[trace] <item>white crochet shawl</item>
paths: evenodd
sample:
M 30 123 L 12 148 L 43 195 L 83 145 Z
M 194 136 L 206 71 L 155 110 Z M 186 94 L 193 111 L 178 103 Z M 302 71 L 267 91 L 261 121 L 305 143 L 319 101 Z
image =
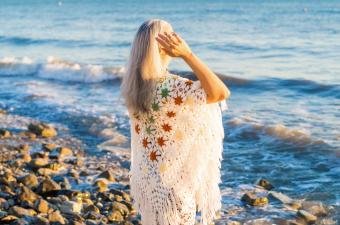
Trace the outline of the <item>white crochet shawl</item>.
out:
M 154 91 L 154 100 L 151 107 L 152 112 L 147 114 L 129 112 L 131 131 L 131 159 L 130 178 L 131 194 L 134 200 L 134 206 L 141 215 L 143 225 L 177 225 L 184 224 L 178 210 L 190 210 L 190 207 L 185 206 L 186 202 L 194 201 L 196 210 L 201 212 L 200 224 L 207 225 L 212 222 L 221 207 L 221 197 L 219 188 L 224 132 L 222 122 L 221 110 L 227 109 L 225 101 L 219 103 L 206 104 L 206 94 L 199 80 L 195 81 L 172 74 L 171 73 L 158 81 Z

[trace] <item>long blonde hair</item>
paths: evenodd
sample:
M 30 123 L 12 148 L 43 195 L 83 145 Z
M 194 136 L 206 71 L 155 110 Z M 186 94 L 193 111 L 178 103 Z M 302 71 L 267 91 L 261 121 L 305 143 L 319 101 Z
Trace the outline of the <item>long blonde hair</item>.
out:
M 121 94 L 125 99 L 125 103 L 128 109 L 130 109 L 134 112 L 145 112 L 149 111 L 149 106 L 152 100 L 152 91 L 155 84 L 155 80 L 163 75 L 166 69 L 167 64 L 166 63 L 162 65 L 161 55 L 159 50 L 158 43 L 155 38 L 158 33 L 165 31 L 172 31 L 171 25 L 166 21 L 158 19 L 152 19 L 144 22 L 139 28 L 134 38 L 132 45 L 125 75 L 122 80 L 121 89 Z

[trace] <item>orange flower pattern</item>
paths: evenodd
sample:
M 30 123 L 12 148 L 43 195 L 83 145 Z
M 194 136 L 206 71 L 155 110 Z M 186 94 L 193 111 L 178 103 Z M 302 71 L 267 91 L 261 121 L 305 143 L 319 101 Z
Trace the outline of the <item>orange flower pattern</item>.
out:
M 140 141 L 142 148 L 145 153 L 145 157 L 149 162 L 150 166 L 153 167 L 152 164 L 162 161 L 162 153 L 177 140 L 178 142 L 178 135 L 181 128 L 175 126 L 176 122 L 179 118 L 177 116 L 180 111 L 193 106 L 186 103 L 189 98 L 194 100 L 195 104 L 206 104 L 206 94 L 198 81 L 194 81 L 174 74 L 169 74 L 157 80 L 152 101 L 150 105 L 150 110 L 146 113 L 132 113 L 131 120 L 134 125 L 134 131 Z

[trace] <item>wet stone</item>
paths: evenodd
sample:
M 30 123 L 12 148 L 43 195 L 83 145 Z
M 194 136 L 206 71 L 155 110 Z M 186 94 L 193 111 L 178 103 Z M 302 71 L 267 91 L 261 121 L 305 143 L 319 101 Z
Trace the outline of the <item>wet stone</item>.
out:
M 36 217 L 35 216 L 34 223 L 36 225 L 48 225 L 50 224 L 48 219 L 39 215 Z
M 62 216 L 59 210 L 57 210 L 53 212 L 48 215 L 48 218 L 49 222 L 54 223 L 66 224 L 65 218 Z
M 327 216 L 328 214 L 328 210 L 326 206 L 321 202 L 315 201 L 306 201 L 302 203 L 302 209 L 316 216 Z
M 49 209 L 49 205 L 47 201 L 43 199 L 40 199 L 36 201 L 35 204 L 36 210 L 41 213 L 48 213 Z
M 298 210 L 297 215 L 297 217 L 303 219 L 307 224 L 314 223 L 317 219 L 317 217 L 310 213 L 304 210 Z
M 37 191 L 40 193 L 42 193 L 54 190 L 59 190 L 61 189 L 60 185 L 51 179 L 49 178 L 45 179 L 43 182 L 42 181 L 38 187 Z
M 107 217 L 109 221 L 114 222 L 120 222 L 124 221 L 124 217 L 123 216 L 120 212 L 121 211 L 115 210 L 114 210 L 110 212 Z
M 14 207 L 10 208 L 9 212 L 10 214 L 18 217 L 30 216 L 34 216 L 38 213 L 32 209 L 27 209 L 17 206 L 12 206 Z
M 57 131 L 51 126 L 47 124 L 43 123 L 39 122 L 41 123 L 33 123 L 29 124 L 28 129 L 31 132 L 39 136 L 48 138 L 51 137 L 57 136 Z
M 43 143 L 42 145 L 42 149 L 45 151 L 51 152 L 52 151 L 58 147 L 56 144 L 52 143 Z
M 116 180 L 113 172 L 110 168 L 109 170 L 107 170 L 101 173 L 98 177 L 100 178 L 104 178 L 111 182 L 116 182 Z
M 31 203 L 32 203 L 39 198 L 39 195 L 38 195 L 29 188 L 25 186 L 23 186 L 21 190 L 21 192 L 19 196 L 19 200 L 22 201 L 27 201 Z
M 38 185 L 38 179 L 36 175 L 32 173 L 25 175 L 24 177 L 20 179 L 20 182 L 26 186 L 31 188 L 39 186 Z
M 97 187 L 97 188 L 99 192 L 103 192 L 107 190 L 108 184 L 107 180 L 103 178 L 98 178 L 100 179 L 97 179 L 93 185 L 93 186 Z
M 257 182 L 257 186 L 258 185 L 262 187 L 267 190 L 271 190 L 275 187 L 267 180 L 265 179 L 261 179 Z
M 241 200 L 245 203 L 249 205 L 256 206 L 260 206 L 264 205 L 268 203 L 268 199 L 267 197 L 263 197 L 259 196 L 261 197 L 256 196 L 256 194 L 249 192 L 247 193 L 246 193 L 242 196 Z
M 80 213 L 82 209 L 82 205 L 83 204 L 72 201 L 65 201 L 60 207 L 61 212 L 66 213 Z
M 0 138 L 7 138 L 11 137 L 11 132 L 7 130 L 3 129 L 0 129 Z

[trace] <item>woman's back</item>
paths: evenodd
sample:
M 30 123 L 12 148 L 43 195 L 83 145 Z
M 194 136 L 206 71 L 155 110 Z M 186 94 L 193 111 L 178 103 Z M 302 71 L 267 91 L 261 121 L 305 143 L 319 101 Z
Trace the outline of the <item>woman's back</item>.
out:
M 199 80 L 195 81 L 172 74 L 167 75 L 158 79 L 154 88 L 152 100 L 149 113 L 136 113 L 130 112 L 132 160 L 130 173 L 131 177 L 131 193 L 135 200 L 137 209 L 143 213 L 145 224 L 153 224 L 158 218 L 153 216 L 160 212 L 168 217 L 159 217 L 168 221 L 161 221 L 160 224 L 177 224 L 185 215 L 194 218 L 191 211 L 196 211 L 196 204 L 206 220 L 213 218 L 215 212 L 220 208 L 220 196 L 218 186 L 220 180 L 219 173 L 222 145 L 222 140 L 224 135 L 221 120 L 221 112 L 217 103 L 207 104 L 206 99 L 206 94 Z M 177 209 L 178 202 L 187 202 L 186 209 Z M 187 215 L 189 211 L 192 215 Z

